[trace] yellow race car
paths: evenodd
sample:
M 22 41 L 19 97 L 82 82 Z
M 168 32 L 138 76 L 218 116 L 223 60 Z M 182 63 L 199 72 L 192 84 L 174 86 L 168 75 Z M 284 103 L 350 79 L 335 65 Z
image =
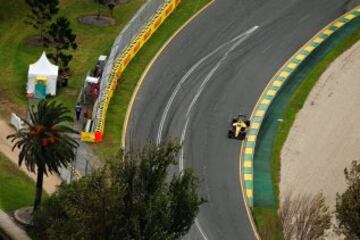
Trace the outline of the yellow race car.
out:
M 237 139 L 241 141 L 245 139 L 247 132 L 247 131 L 250 126 L 250 120 L 244 115 L 237 115 L 239 116 L 235 117 L 232 119 L 230 128 L 228 131 L 228 138 L 235 139 Z

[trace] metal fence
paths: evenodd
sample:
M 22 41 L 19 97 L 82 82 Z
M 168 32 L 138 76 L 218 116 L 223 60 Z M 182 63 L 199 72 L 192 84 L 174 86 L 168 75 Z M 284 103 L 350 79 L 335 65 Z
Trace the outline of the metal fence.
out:
M 106 99 L 106 89 L 109 83 L 110 76 L 114 65 L 116 61 L 121 55 L 129 46 L 141 31 L 148 23 L 156 13 L 160 9 L 164 3 L 168 2 L 168 0 L 148 0 L 138 11 L 120 33 L 117 37 L 114 42 L 109 56 L 102 75 L 100 89 L 98 98 L 94 105 L 93 118 L 96 127 L 98 123 L 99 115 L 99 104 Z

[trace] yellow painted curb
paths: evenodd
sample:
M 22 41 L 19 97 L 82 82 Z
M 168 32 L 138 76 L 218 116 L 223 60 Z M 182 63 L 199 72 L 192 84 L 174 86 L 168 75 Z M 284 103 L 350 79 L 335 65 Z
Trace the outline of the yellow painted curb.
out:
M 328 31 L 329 27 L 333 25 L 339 28 L 346 24 L 341 22 L 338 20 L 344 17 L 350 20 L 356 17 L 348 13 L 355 11 L 360 11 L 360 6 L 357 6 L 347 13 L 341 16 L 327 25 L 323 28 L 301 47 L 285 62 L 273 76 L 263 90 L 254 107 L 251 115 L 250 119 L 252 119 L 256 116 L 262 116 L 266 114 L 266 112 L 262 110 L 258 110 L 259 105 L 266 102 L 266 105 L 268 105 L 272 102 L 264 98 L 266 95 L 273 96 L 277 94 L 278 90 L 270 90 L 272 85 L 276 87 L 276 77 L 280 76 L 286 66 L 291 69 L 297 68 L 299 64 L 291 63 L 292 59 L 296 59 L 301 61 L 308 57 L 299 53 L 304 50 L 309 52 L 310 55 L 314 48 L 309 43 L 314 42 L 320 44 L 325 40 L 317 36 L 319 36 L 322 33 L 328 36 L 332 34 L 335 31 Z M 253 217 L 251 213 L 247 197 L 251 198 L 253 198 L 253 192 L 247 192 L 251 189 L 246 190 L 247 196 L 245 194 L 244 184 L 245 178 L 243 170 L 244 170 L 244 157 L 245 151 L 249 148 L 245 148 L 245 142 L 246 141 L 242 142 L 240 147 L 239 164 L 239 172 L 241 187 L 246 208 L 252 225 L 256 234 L 256 239 L 261 239 L 257 231 L 255 226 Z M 256 142 L 257 134 L 251 136 L 253 140 L 247 140 L 247 142 Z M 261 123 L 256 127 L 261 127 Z M 252 165 L 251 163 L 246 163 L 248 165 Z M 288 77 L 283 75 L 282 77 Z
M 99 105 L 97 110 L 97 122 L 95 126 L 95 132 L 100 133 L 100 138 L 97 142 L 101 140 L 104 133 L 106 120 L 106 116 L 109 105 L 114 92 L 117 85 L 120 77 L 122 73 L 140 49 L 147 41 L 153 33 L 155 33 L 158 28 L 165 20 L 175 9 L 182 0 L 168 0 L 163 2 L 163 3 L 150 20 L 142 30 L 140 30 L 134 38 L 122 52 L 116 58 L 115 62 L 112 67 L 112 69 L 107 82 L 105 92 L 103 97 L 99 98 Z
M 146 68 L 138 82 L 133 93 L 127 109 L 124 121 L 121 140 L 121 146 L 124 150 L 125 149 L 126 143 L 126 135 L 128 124 L 133 106 L 135 99 L 142 84 L 147 74 L 154 63 L 160 55 L 168 46 L 173 39 L 189 24 L 199 15 L 207 9 L 215 0 L 212 0 L 203 7 L 194 15 L 189 19 L 171 36 L 158 51 Z
M 248 199 L 247 201 L 248 196 L 249 196 L 247 192 L 245 192 L 244 181 L 245 177 L 243 173 L 243 167 L 244 161 L 241 161 L 244 147 L 244 145 L 245 144 L 241 143 L 240 151 L 239 170 L 239 177 L 241 189 L 243 200 L 248 217 L 249 220 L 256 239 L 259 240 L 261 239 L 259 234 L 257 230 L 256 224 L 255 224 L 253 215 L 248 204 Z M 252 196 L 253 192 L 252 194 L 251 192 L 251 198 Z

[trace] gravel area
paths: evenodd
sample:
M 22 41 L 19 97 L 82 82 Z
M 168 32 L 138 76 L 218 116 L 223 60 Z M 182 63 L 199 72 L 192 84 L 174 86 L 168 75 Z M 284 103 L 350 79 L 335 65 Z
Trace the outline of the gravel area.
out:
M 337 192 L 343 192 L 346 188 L 346 184 L 343 171 L 345 167 L 349 167 L 352 160 L 360 160 L 360 130 L 358 126 L 360 119 L 360 41 L 333 62 L 320 78 L 307 99 L 302 109 L 298 114 L 281 153 L 281 171 L 280 194 L 281 199 L 290 190 L 294 193 L 308 193 L 313 194 L 321 192 L 325 195 L 327 203 L 333 211 Z M 326 239 L 339 239 L 339 237 L 331 234 Z

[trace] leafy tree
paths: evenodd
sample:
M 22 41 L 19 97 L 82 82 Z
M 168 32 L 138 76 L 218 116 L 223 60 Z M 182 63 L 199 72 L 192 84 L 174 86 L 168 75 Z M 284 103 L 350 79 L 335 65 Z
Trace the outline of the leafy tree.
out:
M 101 9 L 104 4 L 104 0 L 95 0 L 97 4 L 97 18 L 99 21 L 101 14 Z
M 13 149 L 18 148 L 20 149 L 19 160 L 19 166 L 24 162 L 28 170 L 32 172 L 37 172 L 36 189 L 34 204 L 34 211 L 38 210 L 41 202 L 43 179 L 43 174 L 54 173 L 59 173 L 59 168 L 67 166 L 71 161 L 75 159 L 75 150 L 79 144 L 68 134 L 77 133 L 77 132 L 65 124 L 72 122 L 72 118 L 68 115 L 69 111 L 64 105 L 43 100 L 38 103 L 36 110 L 34 106 L 29 110 L 30 120 L 22 119 L 26 125 L 26 128 L 21 129 L 14 134 L 8 136 L 6 137 L 14 142 Z
M 111 17 L 113 17 L 113 11 L 116 5 L 115 0 L 95 0 L 95 1 L 97 4 L 97 18 L 99 21 L 101 14 L 101 9 L 103 6 L 107 6 L 109 9 Z
M 44 39 L 47 46 L 52 46 L 55 50 L 55 54 L 49 54 L 49 57 L 54 60 L 57 65 L 59 65 L 61 70 L 68 70 L 68 65 L 72 58 L 72 54 L 66 54 L 66 51 L 70 49 L 77 50 L 76 35 L 72 31 L 69 20 L 64 17 L 59 17 L 56 21 L 50 25 L 47 35 Z
M 59 1 L 57 0 L 25 0 L 26 4 L 31 8 L 31 14 L 28 14 L 27 17 L 26 23 L 32 25 L 36 30 L 37 28 L 40 32 L 40 36 L 41 40 L 43 40 L 45 31 L 53 17 L 53 16 L 57 14 L 59 10 Z
M 344 172 L 348 187 L 344 193 L 340 195 L 339 193 L 337 194 L 336 205 L 336 210 L 335 212 L 338 223 L 337 229 L 339 233 L 345 234 L 346 239 L 353 240 L 360 239 L 360 164 L 353 160 L 350 171 L 345 168 Z
M 110 15 L 113 19 L 113 11 L 116 5 L 114 1 L 109 1 L 107 4 L 108 7 L 110 12 Z
M 170 165 L 175 163 L 179 149 L 177 144 L 171 142 L 160 146 L 152 145 L 146 146 L 141 152 L 135 153 L 121 154 L 110 161 L 102 168 L 96 171 L 90 176 L 84 177 L 69 184 L 63 184 L 45 203 L 41 209 L 34 217 L 34 229 L 37 235 L 43 239 L 121 239 L 125 240 L 136 239 L 179 239 L 187 233 L 192 225 L 201 205 L 205 201 L 197 193 L 199 181 L 192 170 L 188 169 L 169 179 L 168 169 Z

